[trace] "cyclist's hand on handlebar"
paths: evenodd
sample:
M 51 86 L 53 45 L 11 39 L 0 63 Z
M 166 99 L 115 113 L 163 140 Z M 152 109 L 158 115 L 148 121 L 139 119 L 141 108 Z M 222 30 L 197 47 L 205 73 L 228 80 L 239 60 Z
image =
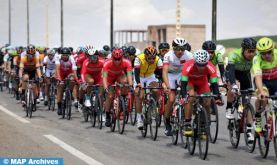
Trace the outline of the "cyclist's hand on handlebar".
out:
M 263 100 L 267 97 L 265 96 L 268 96 L 268 93 L 263 90 L 264 91 L 262 91 L 258 94 L 258 98 L 259 100 Z
M 142 88 L 142 87 L 141 83 L 140 83 L 136 85 L 136 88 Z
M 221 96 L 219 96 L 215 98 L 215 104 L 220 105 L 218 106 L 223 106 L 224 104 L 224 102 Z

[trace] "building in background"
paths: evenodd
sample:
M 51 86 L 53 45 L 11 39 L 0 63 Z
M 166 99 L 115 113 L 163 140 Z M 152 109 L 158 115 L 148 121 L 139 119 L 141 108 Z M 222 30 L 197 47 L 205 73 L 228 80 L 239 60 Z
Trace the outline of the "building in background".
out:
M 176 36 L 176 25 L 174 24 L 168 24 L 164 25 L 149 25 L 147 29 L 148 30 L 121 30 L 115 31 L 115 44 L 118 46 L 128 45 L 132 45 L 140 49 L 141 50 L 145 48 L 145 47 L 149 45 L 153 45 L 157 47 L 161 42 L 167 42 L 171 45 L 172 41 Z M 183 25 L 185 24 L 181 25 L 181 34 L 180 36 L 186 39 L 191 45 L 192 46 L 192 50 L 196 50 L 201 48 L 202 44 L 205 40 L 206 33 L 206 29 L 205 25 Z

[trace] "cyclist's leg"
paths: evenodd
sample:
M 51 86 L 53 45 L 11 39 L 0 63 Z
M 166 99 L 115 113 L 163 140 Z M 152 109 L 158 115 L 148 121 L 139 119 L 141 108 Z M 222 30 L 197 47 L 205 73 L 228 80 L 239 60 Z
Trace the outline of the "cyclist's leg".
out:
M 137 126 L 139 130 L 143 129 L 142 111 L 143 104 L 144 94 L 144 89 L 138 88 L 136 88 L 135 91 L 135 107 L 137 114 Z M 143 86 L 144 84 L 145 82 L 146 84 L 146 79 L 141 77 L 140 76 L 140 81 Z
M 114 92 L 113 88 L 109 87 L 109 89 L 108 93 L 105 94 L 106 99 L 105 102 L 104 107 L 106 114 L 106 120 L 105 125 L 106 127 L 110 127 L 111 123 L 110 112 L 111 106 L 114 96 Z M 109 78 L 108 76 L 107 80 L 109 85 L 111 85 L 115 84 L 115 83 L 117 79 L 118 78 Z
M 192 131 L 191 121 L 192 119 L 192 106 L 195 99 L 191 97 L 191 98 L 188 99 L 188 104 L 187 102 L 184 106 L 185 123 L 184 124 L 185 128 L 183 134 L 187 136 L 191 136 L 193 132 Z M 189 95 L 193 95 L 195 92 L 193 83 L 189 82 L 188 85 L 188 93 Z

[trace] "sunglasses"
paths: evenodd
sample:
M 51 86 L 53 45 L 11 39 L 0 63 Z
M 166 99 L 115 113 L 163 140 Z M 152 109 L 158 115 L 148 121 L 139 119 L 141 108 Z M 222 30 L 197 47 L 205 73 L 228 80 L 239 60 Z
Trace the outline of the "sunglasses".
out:
M 176 51 L 185 51 L 185 48 L 184 47 L 176 46 L 178 47 L 174 47 L 173 50 Z
M 259 53 L 264 56 L 267 55 L 272 55 L 272 51 L 271 50 L 269 51 Z
M 121 61 L 121 58 L 113 58 L 114 61 Z
M 207 63 L 203 64 L 196 63 L 197 66 L 200 67 L 206 67 L 207 65 Z
M 168 52 L 170 50 L 168 49 L 160 49 L 161 52 Z
M 151 56 L 150 56 L 146 58 L 147 61 L 151 61 L 155 60 L 155 57 Z
M 250 53 L 255 53 L 256 50 L 254 49 L 248 49 L 247 52 Z
M 96 60 L 97 58 L 97 56 L 95 55 L 91 55 L 90 58 L 92 60 Z
M 210 54 L 214 54 L 216 52 L 214 51 L 206 51 Z

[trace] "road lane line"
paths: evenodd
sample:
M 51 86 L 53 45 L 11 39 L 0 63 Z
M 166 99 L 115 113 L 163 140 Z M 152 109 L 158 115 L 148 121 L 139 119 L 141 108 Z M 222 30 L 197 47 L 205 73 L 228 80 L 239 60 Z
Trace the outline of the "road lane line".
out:
M 85 162 L 90 165 L 104 165 L 100 162 L 99 162 L 96 160 L 90 157 L 78 150 L 72 147 L 59 139 L 54 136 L 50 134 L 48 135 L 43 135 L 51 141 L 55 143 L 73 155 L 77 157 Z
M 3 113 L 4 112 L 9 115 L 22 122 L 23 123 L 31 123 L 31 122 L 17 115 L 6 108 L 0 105 L 0 109 Z

